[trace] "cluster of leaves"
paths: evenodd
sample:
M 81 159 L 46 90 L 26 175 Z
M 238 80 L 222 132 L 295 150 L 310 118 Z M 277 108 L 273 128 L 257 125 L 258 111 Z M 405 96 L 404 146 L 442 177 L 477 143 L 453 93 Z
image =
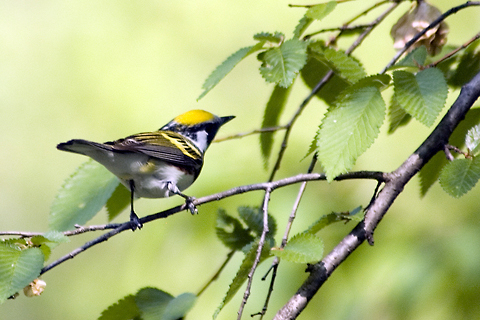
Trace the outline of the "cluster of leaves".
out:
M 49 258 L 52 249 L 61 243 L 67 242 L 69 239 L 59 232 L 52 231 L 40 236 L 34 236 L 30 238 L 12 239 L 4 240 L 0 242 L 0 304 L 4 301 L 26 287 L 39 276 L 45 261 Z
M 254 36 L 256 44 L 239 50 L 228 58 L 214 70 L 204 83 L 202 97 L 220 81 L 243 59 L 254 52 L 258 52 L 257 59 L 261 62 L 260 73 L 265 81 L 276 84 L 264 111 L 263 128 L 278 126 L 279 118 L 284 110 L 296 77 L 300 74 L 305 84 L 313 90 L 331 71 L 333 74 L 322 88 L 316 92 L 316 96 L 324 101 L 328 107 L 311 145 L 309 152 L 317 151 L 319 160 L 327 175 L 328 181 L 332 181 L 335 177 L 352 169 L 356 161 L 373 143 L 378 135 L 387 115 L 387 104 L 384 97 L 393 86 L 393 94 L 388 104 L 389 133 L 394 133 L 396 129 L 407 124 L 413 118 L 426 126 L 431 127 L 439 116 L 446 102 L 449 87 L 458 88 L 480 70 L 480 53 L 476 49 L 480 41 L 475 41 L 468 49 L 445 60 L 436 67 L 428 65 L 455 48 L 446 47 L 436 57 L 429 57 L 427 50 L 424 46 L 417 48 L 383 74 L 368 75 L 358 60 L 339 49 L 332 48 L 320 40 L 316 40 L 309 36 L 300 38 L 313 21 L 322 19 L 336 8 L 336 2 L 332 2 L 310 6 L 295 29 L 291 39 L 286 40 L 283 33 L 260 33 Z M 273 133 L 267 132 L 260 135 L 262 154 L 267 162 L 270 156 L 273 143 Z M 421 182 L 423 195 L 430 185 L 437 180 L 438 174 L 430 173 L 431 167 L 426 167 L 423 176 L 436 177 L 433 181 Z M 458 178 L 449 180 L 453 183 L 459 182 Z M 446 170 L 445 175 L 451 174 Z M 460 190 L 466 189 L 458 186 Z
M 241 287 L 245 281 L 254 264 L 255 259 L 257 255 L 259 240 L 263 230 L 263 213 L 260 208 L 242 207 L 238 207 L 238 214 L 240 219 L 233 217 L 221 209 L 218 212 L 216 226 L 216 232 L 217 236 L 223 244 L 234 252 L 242 252 L 245 256 L 222 302 L 215 312 L 214 319 L 226 304 L 231 300 Z M 293 236 L 284 247 L 275 246 L 275 237 L 277 228 L 275 219 L 270 215 L 268 215 L 268 232 L 265 243 L 263 247 L 259 262 L 265 261 L 268 257 L 273 256 L 295 263 L 313 263 L 321 260 L 323 253 L 323 241 L 315 234 L 325 227 L 335 222 L 355 220 L 359 221 L 363 218 L 361 214 L 356 214 L 361 211 L 361 206 L 349 213 L 333 213 L 323 216 L 315 222 L 306 230 Z

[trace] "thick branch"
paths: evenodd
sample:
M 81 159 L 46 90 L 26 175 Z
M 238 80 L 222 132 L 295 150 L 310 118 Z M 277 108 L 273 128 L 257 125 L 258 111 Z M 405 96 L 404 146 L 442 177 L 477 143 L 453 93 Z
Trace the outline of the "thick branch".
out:
M 432 157 L 446 145 L 451 134 L 480 95 L 480 71 L 470 82 L 463 86 L 458 98 L 441 121 L 426 140 L 422 144 L 398 169 L 389 174 L 389 178 L 375 200 L 368 209 L 364 220 L 357 225 L 323 260 L 309 268 L 310 275 L 291 299 L 279 310 L 274 319 L 295 319 L 302 311 L 335 269 L 356 249 L 367 239 L 373 244 L 373 232 L 394 201 L 409 181 Z

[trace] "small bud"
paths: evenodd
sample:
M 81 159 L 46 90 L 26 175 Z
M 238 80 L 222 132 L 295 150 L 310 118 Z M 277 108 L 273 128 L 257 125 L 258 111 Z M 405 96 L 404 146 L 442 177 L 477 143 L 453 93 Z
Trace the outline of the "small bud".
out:
M 425 1 L 418 1 L 416 6 L 411 10 L 402 16 L 395 25 L 391 28 L 391 35 L 394 40 L 394 48 L 398 50 L 403 48 L 407 42 L 441 15 L 441 12 L 435 7 L 429 4 Z M 417 41 L 414 45 L 409 48 L 410 51 L 423 45 L 425 46 L 429 54 L 433 56 L 439 53 L 446 42 L 446 37 L 449 30 L 448 25 L 444 22 L 442 22 L 429 30 L 421 37 Z
M 40 279 L 36 279 L 33 281 L 23 289 L 25 295 L 28 297 L 38 296 L 42 294 L 46 286 L 46 282 Z

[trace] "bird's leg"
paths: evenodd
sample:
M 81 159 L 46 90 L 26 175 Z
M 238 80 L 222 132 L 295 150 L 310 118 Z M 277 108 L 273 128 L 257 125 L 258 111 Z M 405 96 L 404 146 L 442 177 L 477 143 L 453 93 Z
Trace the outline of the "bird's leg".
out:
M 184 198 L 187 209 L 189 210 L 192 215 L 198 213 L 198 210 L 193 202 L 194 202 L 195 198 L 193 197 L 188 196 L 182 193 L 175 184 L 170 181 L 166 181 L 166 188 L 172 193 L 180 196 Z
M 143 225 L 139 220 L 139 219 L 134 210 L 134 182 L 133 180 L 129 180 L 129 182 L 131 193 L 131 206 L 130 219 L 131 227 L 132 231 L 135 231 L 137 228 L 140 229 L 144 226 Z

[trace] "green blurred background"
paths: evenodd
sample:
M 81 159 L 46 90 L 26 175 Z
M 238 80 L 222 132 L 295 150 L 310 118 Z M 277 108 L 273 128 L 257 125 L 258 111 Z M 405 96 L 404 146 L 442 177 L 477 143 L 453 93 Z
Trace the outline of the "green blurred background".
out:
M 237 115 L 236 119 L 221 129 L 220 137 L 259 128 L 272 86 L 264 82 L 258 73 L 258 63 L 253 56 L 244 61 L 201 101 L 196 102 L 204 80 L 216 66 L 237 49 L 253 44 L 253 33 L 281 31 L 290 36 L 304 9 L 287 7 L 289 1 L 73 1 L 16 1 L 0 1 L 0 127 L 2 138 L 0 177 L 0 230 L 47 231 L 50 204 L 63 181 L 86 157 L 56 151 L 55 144 L 73 138 L 107 141 L 142 131 L 155 130 L 180 113 L 197 107 L 221 115 Z M 443 319 L 480 317 L 480 258 L 479 187 L 458 200 L 448 197 L 437 183 L 422 200 L 416 177 L 400 196 L 375 233 L 375 246 L 362 245 L 332 276 L 299 319 Z M 259 205 L 263 194 L 256 192 L 201 206 L 196 217 L 185 212 L 148 224 L 141 231 L 124 233 L 91 249 L 45 274 L 46 290 L 40 298 L 19 297 L 0 306 L 0 319 L 96 319 L 106 307 L 146 286 L 153 286 L 174 294 L 198 291 L 221 264 L 228 251 L 215 237 L 214 227 L 217 208 L 224 207 L 233 215 L 238 205 Z M 240 185 L 265 181 L 269 177 L 260 154 L 257 135 L 211 145 L 201 176 L 187 194 L 199 197 Z M 374 187 L 373 182 L 309 183 L 293 232 L 301 231 L 320 216 L 335 211 L 346 211 L 368 203 Z M 357 163 L 355 169 L 393 171 L 423 141 L 431 129 L 414 122 L 406 129 L 400 129 L 394 136 L 387 136 L 383 127 L 381 137 Z M 311 102 L 294 129 L 278 178 L 305 172 L 309 161 L 301 162 L 326 106 L 316 100 Z M 379 72 L 394 54 L 388 34 L 392 24 L 410 4 L 406 3 L 354 53 L 362 59 L 368 73 Z M 237 254 L 219 279 L 199 299 L 187 319 L 209 319 L 220 302 L 242 258 Z M 268 318 L 285 303 L 306 277 L 305 266 L 283 262 L 280 267 Z M 480 26 L 478 7 L 458 13 L 449 19 L 451 44 L 460 44 L 471 38 Z M 278 219 L 280 239 L 298 189 L 294 186 L 276 191 L 271 200 L 271 213 Z M 259 280 L 269 266 L 268 262 L 260 265 L 244 317 L 261 310 L 269 284 Z M 325 20 L 321 27 L 337 26 L 373 1 L 358 1 L 344 4 Z M 158 200 L 138 200 L 136 208 L 141 217 L 181 203 L 180 198 Z M 321 233 L 328 251 L 354 226 L 338 224 Z M 299 80 L 281 120 L 288 120 L 308 92 Z M 72 238 L 71 242 L 56 249 L 50 262 L 99 235 L 91 233 Z M 239 294 L 220 314 L 219 320 L 235 318 L 241 298 Z M 434 1 L 442 11 L 464 1 Z M 90 224 L 106 223 L 106 217 L 102 212 Z M 450 104 L 459 92 L 450 92 Z M 116 221 L 129 219 L 125 212 Z

